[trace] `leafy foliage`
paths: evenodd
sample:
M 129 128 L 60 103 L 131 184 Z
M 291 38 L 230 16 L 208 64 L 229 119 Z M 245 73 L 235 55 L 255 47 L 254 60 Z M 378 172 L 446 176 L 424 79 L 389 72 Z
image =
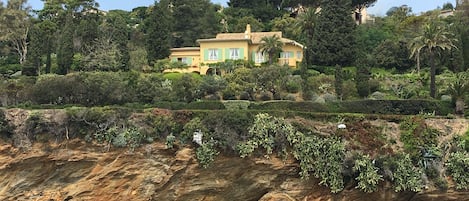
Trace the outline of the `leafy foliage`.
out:
M 457 190 L 458 189 L 462 189 L 466 190 L 469 189 L 469 156 L 468 152 L 464 151 L 463 152 L 459 151 L 450 154 L 450 157 L 447 162 L 447 171 L 452 177 L 453 181 L 455 181 Z
M 432 149 L 437 146 L 437 138 L 439 134 L 437 130 L 430 128 L 426 125 L 424 119 L 418 116 L 412 116 L 414 117 L 409 117 L 403 121 L 400 125 L 401 133 L 400 139 L 404 144 L 405 149 L 410 155 L 413 160 L 416 160 L 422 157 L 422 151 L 427 151 Z
M 202 166 L 202 167 L 207 168 L 208 168 L 211 163 L 213 162 L 215 158 L 219 153 L 215 148 L 215 141 L 212 140 L 204 143 L 199 147 L 197 148 L 196 153 L 197 159 Z
M 421 191 L 423 183 L 421 178 L 422 170 L 418 168 L 413 165 L 409 154 L 405 154 L 398 157 L 395 163 L 395 168 L 393 174 L 394 188 L 396 192 L 409 190 L 410 191 L 418 192 Z
M 344 184 L 342 176 L 342 166 L 345 150 L 344 144 L 337 139 L 333 138 L 321 138 L 313 135 L 307 136 L 295 129 L 291 124 L 287 123 L 284 119 L 273 117 L 267 114 L 259 113 L 255 118 L 253 125 L 249 130 L 249 136 L 247 141 L 238 145 L 238 149 L 241 157 L 248 156 L 261 146 L 266 152 L 266 154 L 272 154 L 274 150 L 278 150 L 282 156 L 286 157 L 288 152 L 288 144 L 292 147 L 292 151 L 295 158 L 299 161 L 301 170 L 300 174 L 302 178 L 308 178 L 311 171 L 315 177 L 320 178 L 320 183 L 330 187 L 332 192 L 336 193 L 342 190 Z
M 368 155 L 361 155 L 355 162 L 353 167 L 353 171 L 356 171 L 360 173 L 356 179 L 358 182 L 357 188 L 367 193 L 375 192 L 379 183 L 379 182 L 383 180 L 381 174 L 380 176 L 378 172 L 378 168 L 374 166 L 374 164 Z

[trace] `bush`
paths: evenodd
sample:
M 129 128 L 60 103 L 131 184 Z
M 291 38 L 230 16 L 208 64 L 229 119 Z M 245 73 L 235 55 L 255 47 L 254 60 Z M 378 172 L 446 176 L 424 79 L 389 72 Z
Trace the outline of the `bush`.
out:
M 355 162 L 352 170 L 360 173 L 356 179 L 358 182 L 357 188 L 367 193 L 375 192 L 379 183 L 379 182 L 383 180 L 381 175 L 378 174 L 378 168 L 374 166 L 369 156 L 367 155 L 361 155 Z
M 0 110 L 0 136 L 7 136 L 5 137 L 10 138 L 13 133 L 13 129 L 10 125 L 8 121 L 5 116 L 5 110 L 1 109 Z
M 217 151 L 216 152 L 215 146 L 216 142 L 214 141 L 209 141 L 205 143 L 204 143 L 199 147 L 196 150 L 196 156 L 199 163 L 200 164 L 201 164 L 203 168 L 208 168 L 210 164 L 214 161 L 215 157 L 220 153 Z
M 247 110 L 249 107 L 250 103 L 249 101 L 241 100 L 232 100 L 228 101 L 223 101 L 223 103 L 226 109 L 229 110 Z
M 301 83 L 296 79 L 291 79 L 286 82 L 285 88 L 288 93 L 298 93 L 300 91 L 301 87 Z
M 434 149 L 437 145 L 437 141 L 439 133 L 438 131 L 427 126 L 424 119 L 419 116 L 413 116 L 407 118 L 400 123 L 400 131 L 401 129 L 400 140 L 403 142 L 405 151 L 410 154 L 411 158 L 416 161 L 420 160 L 422 157 L 422 151 L 429 151 Z
M 468 152 L 463 152 L 457 151 L 459 152 L 452 153 L 451 152 L 450 157 L 447 162 L 447 172 L 451 175 L 453 180 L 456 184 L 456 188 L 458 189 L 462 189 L 466 190 L 469 189 L 469 156 Z
M 393 174 L 394 188 L 396 192 L 403 191 L 412 191 L 417 192 L 421 191 L 423 184 L 421 178 L 422 173 L 421 169 L 414 166 L 413 165 L 411 160 L 410 155 L 406 154 L 406 155 L 399 156 L 395 162 L 395 169 L 393 170 Z

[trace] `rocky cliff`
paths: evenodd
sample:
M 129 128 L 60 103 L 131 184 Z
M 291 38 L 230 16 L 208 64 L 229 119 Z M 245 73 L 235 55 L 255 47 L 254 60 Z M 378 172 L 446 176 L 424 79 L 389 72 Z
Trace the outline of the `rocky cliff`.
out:
M 38 200 L 42 201 L 83 200 L 97 201 L 128 200 L 142 201 L 151 200 L 205 200 L 209 201 L 232 200 L 250 201 L 251 200 L 274 201 L 353 200 L 361 201 L 368 200 L 425 201 L 429 200 L 442 201 L 448 200 L 460 201 L 469 200 L 469 192 L 455 191 L 451 186 L 447 191 L 429 190 L 418 193 L 407 192 L 395 193 L 389 183 L 382 183 L 378 192 L 368 194 L 355 189 L 356 183 L 352 180 L 348 180 L 345 190 L 337 194 L 331 194 L 329 188 L 319 185 L 315 179 L 301 180 L 298 175 L 299 168 L 294 160 L 282 160 L 274 156 L 268 157 L 254 157 L 242 159 L 237 156 L 220 155 L 210 167 L 206 169 L 199 166 L 195 157 L 194 150 L 189 146 L 181 146 L 177 149 L 167 150 L 164 144 L 158 142 L 144 145 L 132 151 L 126 148 L 108 150 L 105 146 L 86 142 L 80 139 L 66 139 L 62 141 L 32 142 L 27 146 L 16 146 L 13 140 L 0 139 L 0 200 Z M 467 130 L 468 124 L 467 120 L 442 120 L 434 123 L 438 129 L 451 129 L 453 134 Z M 8 118 L 14 123 L 18 130 L 23 123 L 22 111 L 10 111 Z M 49 115 L 51 122 L 55 121 L 57 126 L 61 124 L 56 115 Z M 22 135 L 16 132 L 12 135 Z

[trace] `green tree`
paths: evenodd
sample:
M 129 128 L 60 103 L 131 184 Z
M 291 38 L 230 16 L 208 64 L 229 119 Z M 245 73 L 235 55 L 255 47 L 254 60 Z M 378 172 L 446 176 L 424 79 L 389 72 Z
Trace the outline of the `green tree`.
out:
M 438 24 L 437 20 L 433 20 L 425 25 L 424 24 L 423 30 L 420 36 L 416 37 L 412 40 L 410 45 L 411 53 L 411 57 L 424 53 L 428 54 L 428 57 L 430 61 L 430 96 L 434 98 L 436 97 L 436 82 L 435 84 L 436 76 L 436 68 L 435 59 L 442 51 L 446 51 L 451 49 L 454 47 L 452 35 L 446 30 L 446 28 Z
M 315 28 L 315 26 L 317 22 L 317 18 L 318 16 L 315 8 L 307 8 L 304 13 L 300 13 L 297 19 L 296 25 L 297 29 L 295 29 L 300 31 L 295 34 L 299 35 L 298 40 L 307 46 L 304 50 L 304 57 L 303 62 L 307 65 L 312 65 L 313 63 L 313 53 L 312 55 L 313 40 Z
M 277 35 L 273 35 L 275 36 L 268 37 L 264 37 L 261 39 L 261 43 L 259 46 L 258 51 L 268 54 L 269 60 L 269 64 L 273 64 L 273 62 L 277 60 L 279 56 L 279 53 L 282 51 L 283 43 Z
M 169 1 L 162 1 L 156 4 L 152 7 L 149 8 L 149 16 L 145 20 L 145 45 L 147 52 L 147 56 L 148 64 L 151 66 L 158 60 L 166 58 L 170 55 L 171 35 L 171 28 L 170 23 L 171 19 L 168 11 L 169 5 Z
M 125 70 L 125 71 L 129 70 L 129 63 L 130 57 L 128 45 L 128 40 L 130 32 L 125 18 L 128 13 L 124 11 L 109 11 L 109 13 L 104 17 L 104 21 L 100 24 L 99 29 L 99 36 L 100 40 L 103 40 L 110 43 L 116 48 L 119 55 L 116 59 L 117 59 L 117 66 L 118 70 Z
M 343 97 L 343 84 L 344 80 L 343 75 L 343 70 L 341 66 L 340 65 L 336 65 L 335 68 L 334 79 L 335 77 L 335 84 L 334 82 L 335 92 L 336 94 L 340 101 Z
M 30 18 L 31 7 L 27 6 L 27 0 L 8 0 L 5 9 L 1 3 L 0 6 L 0 42 L 7 42 L 12 49 L 18 54 L 20 64 L 26 62 L 28 50 L 28 37 L 31 26 L 31 16 Z
M 58 72 L 56 73 L 63 75 L 67 74 L 72 64 L 74 54 L 73 37 L 74 30 L 73 18 L 70 14 L 67 18 L 64 27 L 63 27 L 59 36 L 58 43 L 57 56 Z
M 323 0 L 321 4 L 321 9 L 315 28 L 313 38 L 313 46 L 311 47 L 313 52 L 313 60 L 315 65 L 333 66 L 337 65 L 344 66 L 351 65 L 355 59 L 355 39 L 354 34 L 355 24 L 350 16 L 352 10 L 351 1 L 346 0 L 328 1 Z
M 172 25 L 172 34 L 173 38 L 172 43 L 172 47 L 184 47 L 196 45 L 196 40 L 202 38 L 207 38 L 212 37 L 221 30 L 221 25 L 216 13 L 220 7 L 213 4 L 208 0 L 178 0 L 171 2 L 170 10 L 173 18 Z
M 376 64 L 382 67 L 389 69 L 395 69 L 401 72 L 409 69 L 413 66 L 414 62 L 410 57 L 409 59 L 410 52 L 408 48 L 408 44 L 402 40 L 398 40 L 388 39 L 390 40 L 385 40 L 380 43 L 374 50 L 372 55 L 373 55 L 376 61 Z

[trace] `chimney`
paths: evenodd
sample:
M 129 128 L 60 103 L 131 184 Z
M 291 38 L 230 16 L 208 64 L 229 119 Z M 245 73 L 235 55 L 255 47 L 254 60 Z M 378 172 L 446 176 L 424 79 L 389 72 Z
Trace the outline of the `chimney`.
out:
M 246 27 L 245 35 L 245 39 L 251 39 L 251 28 L 250 24 L 247 24 Z

